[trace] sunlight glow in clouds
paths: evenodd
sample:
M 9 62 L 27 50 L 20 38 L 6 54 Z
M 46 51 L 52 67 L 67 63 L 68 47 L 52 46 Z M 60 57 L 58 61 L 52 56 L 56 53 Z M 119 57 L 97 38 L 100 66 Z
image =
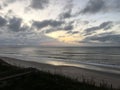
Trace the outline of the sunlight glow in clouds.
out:
M 65 31 L 58 31 L 54 32 L 51 33 L 47 34 L 46 35 L 48 36 L 56 39 L 62 42 L 69 43 L 73 44 L 77 42 L 74 41 L 79 41 L 83 39 L 83 37 L 78 34 L 74 34 L 74 35 L 67 34 L 67 32 Z

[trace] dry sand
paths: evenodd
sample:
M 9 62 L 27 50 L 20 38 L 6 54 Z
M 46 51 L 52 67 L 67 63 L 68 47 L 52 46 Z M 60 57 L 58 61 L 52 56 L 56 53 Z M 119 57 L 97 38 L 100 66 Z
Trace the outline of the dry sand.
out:
M 17 59 L 4 57 L 0 57 L 3 60 L 9 63 L 9 64 L 18 66 L 23 67 L 31 67 L 36 68 L 43 71 L 50 71 L 48 72 L 53 73 L 67 76 L 68 77 L 75 79 L 78 79 L 80 82 L 82 77 L 83 77 L 89 80 L 93 79 L 96 83 L 98 86 L 102 81 L 103 83 L 103 81 L 108 83 L 108 85 L 111 85 L 112 83 L 113 87 L 118 88 L 120 88 L 120 76 L 119 74 L 115 74 L 103 72 L 92 70 L 85 69 L 71 66 L 57 66 L 46 64 L 35 62 L 29 61 L 25 61 Z

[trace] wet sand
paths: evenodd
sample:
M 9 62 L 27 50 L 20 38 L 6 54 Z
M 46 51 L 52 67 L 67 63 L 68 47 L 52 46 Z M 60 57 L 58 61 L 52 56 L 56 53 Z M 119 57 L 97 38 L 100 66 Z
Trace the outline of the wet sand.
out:
M 66 76 L 74 79 L 78 79 L 80 82 L 84 76 L 85 79 L 91 80 L 91 79 L 95 81 L 96 83 L 96 85 L 98 85 L 103 82 L 107 82 L 109 86 L 110 85 L 111 85 L 112 83 L 113 87 L 118 88 L 120 88 L 120 75 L 118 74 L 105 72 L 92 70 L 80 68 L 79 67 L 67 66 L 58 66 L 47 64 L 40 63 L 31 61 L 26 61 L 13 58 L 4 57 L 0 57 L 0 59 L 1 59 L 7 62 L 12 65 L 15 65 L 21 67 L 31 67 L 36 68 L 40 70 L 49 72 L 55 74 L 65 75 Z

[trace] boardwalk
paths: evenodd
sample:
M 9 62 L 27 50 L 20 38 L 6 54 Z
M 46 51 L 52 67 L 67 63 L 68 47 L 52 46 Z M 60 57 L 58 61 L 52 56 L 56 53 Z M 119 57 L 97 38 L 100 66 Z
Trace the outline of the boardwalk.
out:
M 4 81 L 17 78 L 20 77 L 28 75 L 31 73 L 33 73 L 33 70 L 29 71 L 28 71 L 16 74 L 7 76 L 5 77 L 0 78 L 0 81 Z

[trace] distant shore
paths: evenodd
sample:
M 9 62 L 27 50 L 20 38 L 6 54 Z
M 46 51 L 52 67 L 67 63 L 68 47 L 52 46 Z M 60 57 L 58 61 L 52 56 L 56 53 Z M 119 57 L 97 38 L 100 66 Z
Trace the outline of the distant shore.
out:
M 36 68 L 40 70 L 47 71 L 51 73 L 54 73 L 67 76 L 68 77 L 75 79 L 78 79 L 80 82 L 83 77 L 86 79 L 91 80 L 91 79 L 95 81 L 98 86 L 101 83 L 105 82 L 109 85 L 111 85 L 112 83 L 113 87 L 118 88 L 120 88 L 120 75 L 116 74 L 109 73 L 103 72 L 92 70 L 85 69 L 76 67 L 68 66 L 57 66 L 46 64 L 36 62 L 30 61 L 25 61 L 13 58 L 4 57 L 0 57 L 0 59 L 1 59 L 9 63 L 9 64 L 18 66 L 23 67 L 31 67 Z

